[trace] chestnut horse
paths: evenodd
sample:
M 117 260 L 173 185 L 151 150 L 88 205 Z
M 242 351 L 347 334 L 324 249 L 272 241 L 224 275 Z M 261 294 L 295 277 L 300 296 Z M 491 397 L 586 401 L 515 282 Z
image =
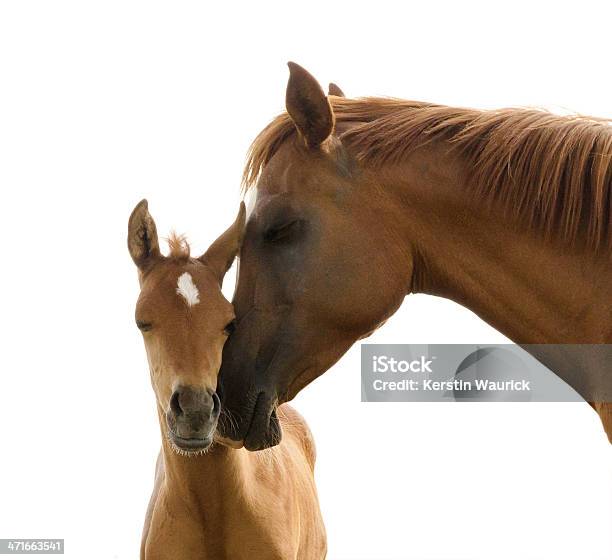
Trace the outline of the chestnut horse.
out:
M 278 410 L 286 436 L 279 447 L 259 453 L 231 449 L 213 442 L 217 423 L 223 419 L 216 387 L 223 345 L 234 324 L 234 310 L 221 293 L 222 280 L 238 251 L 243 233 L 245 214 L 243 205 L 236 221 L 200 258 L 190 258 L 188 245 L 180 238 L 170 238 L 170 256 L 161 256 L 155 225 L 145 200 L 134 209 L 129 222 L 128 245 L 130 253 L 138 268 L 141 290 L 136 307 L 136 322 L 143 335 L 155 394 L 162 437 L 162 447 L 157 463 L 154 489 L 146 516 L 140 558 L 148 560 L 322 560 L 326 554 L 326 538 L 318 503 L 313 473 L 315 459 L 314 444 L 307 426 L 301 417 L 286 405 Z
M 289 62 L 290 76 L 286 93 L 286 110 L 262 131 L 251 146 L 244 177 L 245 188 L 254 190 L 240 262 L 239 278 L 233 302 L 238 326 L 225 348 L 220 378 L 221 399 L 236 420 L 223 433 L 227 441 L 254 451 L 280 442 L 281 433 L 275 409 L 335 363 L 353 343 L 371 333 L 396 311 L 407 294 L 418 292 L 446 297 L 467 307 L 518 344 L 612 344 L 612 126 L 596 118 L 564 117 L 533 109 L 474 110 L 386 98 L 345 99 L 336 85 L 327 97 L 315 79 L 298 65 Z M 578 369 L 608 434 L 612 438 L 612 399 L 594 385 L 611 384 L 610 360 L 592 368 L 571 357 L 564 367 L 551 367 L 561 377 Z

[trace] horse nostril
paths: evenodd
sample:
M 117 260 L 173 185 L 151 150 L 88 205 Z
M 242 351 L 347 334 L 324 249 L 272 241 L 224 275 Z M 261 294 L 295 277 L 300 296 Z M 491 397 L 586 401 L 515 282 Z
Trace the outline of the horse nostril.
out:
M 218 416 L 218 415 L 220 411 L 220 399 L 216 392 L 212 393 L 213 407 L 211 415 L 213 417 Z
M 180 405 L 179 396 L 179 391 L 175 391 L 172 395 L 170 401 L 170 407 L 172 411 L 175 415 L 177 417 L 181 416 L 183 413 L 183 411 Z

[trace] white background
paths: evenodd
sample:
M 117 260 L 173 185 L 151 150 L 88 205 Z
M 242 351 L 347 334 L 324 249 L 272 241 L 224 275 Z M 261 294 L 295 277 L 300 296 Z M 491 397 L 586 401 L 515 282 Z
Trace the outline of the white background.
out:
M 137 290 L 136 274 L 125 246 L 127 218 L 135 203 L 146 195 L 162 236 L 174 228 L 189 235 L 195 252 L 202 251 L 232 220 L 239 201 L 239 181 L 246 148 L 255 135 L 283 106 L 287 60 L 299 61 L 325 84 L 333 79 L 351 96 L 379 94 L 482 108 L 515 105 L 549 106 L 605 116 L 612 113 L 609 2 L 305 2 L 298 3 L 122 2 L 3 1 L 0 5 L 0 234 L 2 240 L 0 418 L 0 537 L 64 537 L 70 559 L 136 559 L 141 526 L 152 483 L 159 434 L 142 342 L 132 320 Z M 314 430 L 319 452 L 317 479 L 328 531 L 330 559 L 484 559 L 609 560 L 612 556 L 612 453 L 595 414 L 582 404 L 361 404 L 358 345 L 335 367 L 294 401 Z M 400 311 L 369 342 L 502 342 L 506 339 L 469 312 L 449 302 L 425 296 L 409 296 Z M 231 296 L 234 281 L 230 277 L 224 290 Z

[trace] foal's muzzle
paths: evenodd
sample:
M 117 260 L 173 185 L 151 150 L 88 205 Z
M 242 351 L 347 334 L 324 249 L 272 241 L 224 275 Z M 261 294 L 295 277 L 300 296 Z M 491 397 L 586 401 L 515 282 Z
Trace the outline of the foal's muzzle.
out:
M 174 445 L 183 450 L 188 451 L 204 450 L 211 445 L 219 416 L 220 410 L 220 400 L 216 393 L 207 389 L 198 388 L 187 386 L 178 386 L 171 397 L 166 417 L 170 438 Z

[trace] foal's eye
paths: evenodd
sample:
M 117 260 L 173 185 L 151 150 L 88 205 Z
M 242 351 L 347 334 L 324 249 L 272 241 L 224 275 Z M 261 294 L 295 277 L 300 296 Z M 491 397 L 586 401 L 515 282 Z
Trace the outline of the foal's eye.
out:
M 146 332 L 151 330 L 153 326 L 151 322 L 136 320 L 136 324 L 140 331 L 145 332 Z
M 236 323 L 235 319 L 231 321 L 224 327 L 224 333 L 228 336 L 229 336 L 235 331 L 236 327 Z
M 298 225 L 300 224 L 300 220 L 296 219 L 291 221 L 282 223 L 282 224 L 273 226 L 267 229 L 264 233 L 264 239 L 267 241 L 278 241 L 286 238 L 290 235 L 296 230 Z

